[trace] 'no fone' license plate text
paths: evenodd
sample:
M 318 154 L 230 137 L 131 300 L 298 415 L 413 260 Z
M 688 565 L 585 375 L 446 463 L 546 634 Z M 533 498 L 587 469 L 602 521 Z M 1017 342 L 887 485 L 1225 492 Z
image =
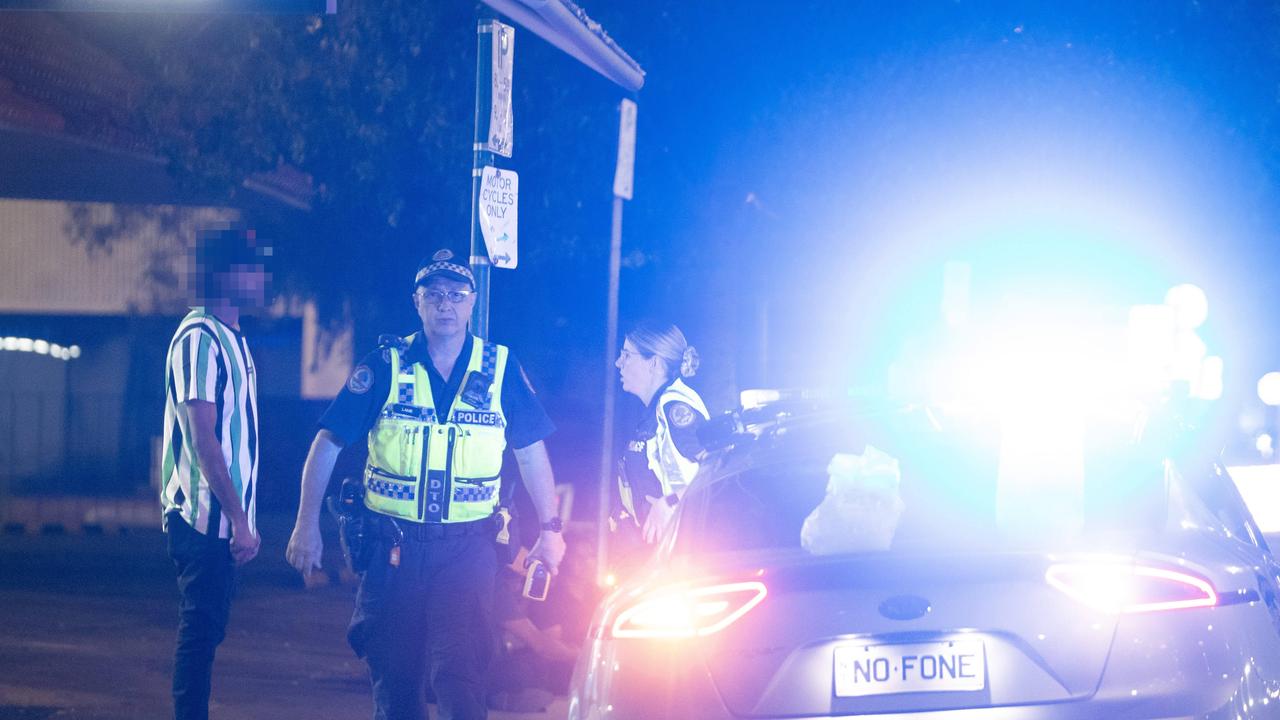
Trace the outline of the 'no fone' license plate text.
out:
M 840 697 L 895 693 L 982 690 L 985 686 L 986 669 L 983 641 L 974 639 L 915 644 L 877 645 L 850 645 L 836 646 L 834 654 L 834 676 L 835 694 Z

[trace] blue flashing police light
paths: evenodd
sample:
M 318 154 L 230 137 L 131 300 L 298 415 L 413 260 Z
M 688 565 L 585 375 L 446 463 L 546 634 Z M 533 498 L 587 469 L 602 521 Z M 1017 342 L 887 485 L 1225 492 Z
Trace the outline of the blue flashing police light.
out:
M 915 382 L 895 384 L 918 391 L 917 399 L 1000 416 L 1044 415 L 1051 424 L 1077 415 L 1118 417 L 1183 387 L 1196 399 L 1213 400 L 1222 397 L 1223 358 L 1208 353 L 1207 345 L 1192 328 L 1205 322 L 1208 307 L 1202 290 L 1189 284 L 1170 289 L 1166 304 L 1133 305 L 1129 309 L 1079 300 L 1073 303 L 1018 301 L 970 320 L 969 326 L 926 352 L 928 359 L 910 361 L 905 371 Z M 1280 374 L 1276 374 L 1274 396 L 1280 405 Z
M 1193 284 L 1180 284 L 1169 289 L 1164 298 L 1165 304 L 1172 308 L 1175 316 L 1177 327 L 1181 330 L 1191 331 L 1201 326 L 1207 318 L 1208 312 L 1208 302 L 1204 290 Z
M 1265 374 L 1260 378 L 1257 384 L 1257 392 L 1260 399 L 1264 404 L 1274 407 L 1280 405 L 1280 372 L 1271 371 Z

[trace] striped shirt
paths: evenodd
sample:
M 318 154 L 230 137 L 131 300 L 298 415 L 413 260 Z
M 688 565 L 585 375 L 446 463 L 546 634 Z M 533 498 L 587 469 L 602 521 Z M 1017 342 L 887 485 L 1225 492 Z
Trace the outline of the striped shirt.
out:
M 166 513 L 175 510 L 197 531 L 222 538 L 230 538 L 230 522 L 200 469 L 186 411 L 178 407 L 193 399 L 215 403 L 218 439 L 233 487 L 246 511 L 250 526 L 256 532 L 256 485 L 258 470 L 258 441 L 256 375 L 253 360 L 243 336 L 201 308 L 194 308 L 181 322 L 169 345 L 165 377 L 166 388 L 162 503 Z

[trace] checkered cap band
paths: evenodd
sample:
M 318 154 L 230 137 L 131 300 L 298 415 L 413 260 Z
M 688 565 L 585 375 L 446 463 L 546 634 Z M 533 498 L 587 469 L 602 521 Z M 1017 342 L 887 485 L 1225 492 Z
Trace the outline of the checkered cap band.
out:
M 442 260 L 433 262 L 421 268 L 416 275 L 415 280 L 415 284 L 424 282 L 431 275 L 442 272 L 448 272 L 462 277 L 471 283 L 474 288 L 475 283 L 474 277 L 469 267 L 449 260 Z

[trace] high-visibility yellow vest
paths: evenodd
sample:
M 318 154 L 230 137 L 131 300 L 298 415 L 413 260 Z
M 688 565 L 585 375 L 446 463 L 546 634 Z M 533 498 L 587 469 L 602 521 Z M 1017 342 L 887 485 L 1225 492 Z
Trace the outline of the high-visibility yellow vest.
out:
M 437 417 L 427 370 L 419 363 L 403 366 L 398 348 L 389 348 L 392 380 L 388 397 L 368 438 L 368 459 L 364 472 L 365 504 L 370 510 L 405 520 L 430 523 L 452 523 L 473 521 L 491 516 L 499 499 L 500 473 L 506 444 L 505 431 L 506 422 L 501 405 L 501 393 L 508 354 L 507 347 L 473 337 L 472 349 L 464 379 L 443 420 Z

